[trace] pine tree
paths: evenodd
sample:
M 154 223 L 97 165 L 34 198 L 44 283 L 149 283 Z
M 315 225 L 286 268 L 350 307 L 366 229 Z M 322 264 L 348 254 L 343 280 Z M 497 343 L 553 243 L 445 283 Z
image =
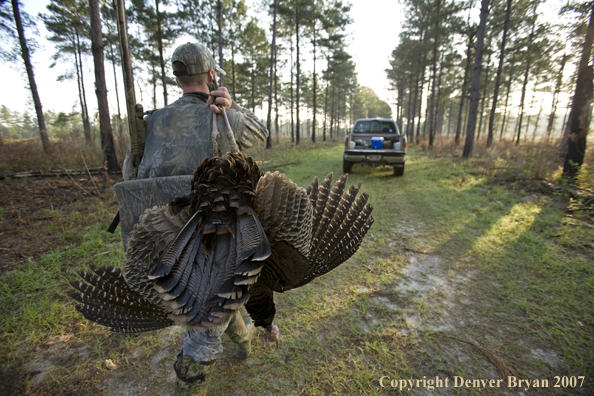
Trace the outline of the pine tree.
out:
M 512 0 L 506 0 L 506 9 L 500 49 L 499 60 L 494 90 L 492 106 L 489 121 L 488 134 L 486 146 L 491 148 L 493 141 L 494 121 L 497 104 L 500 85 L 504 62 L 506 45 L 507 36 L 512 6 Z
M 95 80 L 95 84 L 100 121 L 100 129 L 101 143 L 103 155 L 109 171 L 118 171 L 119 168 L 116 156 L 107 96 L 107 89 L 105 79 L 103 43 L 100 12 L 98 0 L 89 0 L 90 19 L 92 50 L 94 60 Z
M 477 37 L 475 51 L 475 59 L 473 68 L 473 72 L 471 92 L 471 98 L 469 110 L 469 117 L 466 136 L 466 140 L 463 153 L 463 158 L 469 158 L 472 153 L 474 145 L 474 136 L 475 132 L 478 106 L 480 85 L 480 79 L 482 63 L 484 35 L 485 36 L 486 23 L 489 12 L 489 6 L 490 0 L 481 0 L 481 10 L 479 27 L 477 33 Z
M 84 80 L 83 60 L 82 55 L 89 52 L 87 35 L 90 30 L 89 21 L 88 5 L 80 0 L 51 0 L 47 7 L 48 13 L 40 15 L 48 31 L 53 34 L 47 38 L 55 44 L 56 52 L 53 56 L 54 63 L 49 67 L 54 67 L 58 60 L 74 61 L 75 71 L 79 95 L 85 140 L 85 144 L 91 148 L 94 144 L 94 138 L 91 132 Z M 72 73 L 64 73 L 58 80 L 71 79 Z
M 266 123 L 269 134 L 266 144 L 266 148 L 271 148 L 272 146 L 271 142 L 272 138 L 271 126 L 272 108 L 273 81 L 275 77 L 274 68 L 276 61 L 275 57 L 276 55 L 276 28 L 278 5 L 278 0 L 274 0 L 273 5 L 273 16 L 272 39 L 270 56 L 269 79 L 268 108 L 267 115 L 267 121 Z M 315 143 L 315 138 L 313 140 Z M 315 65 L 314 68 L 315 71 Z
M 573 97 L 571 109 L 567 126 L 567 151 L 564 161 L 563 176 L 570 179 L 575 178 L 583 163 L 586 149 L 586 140 L 589 130 L 592 113 L 592 109 L 594 85 L 593 81 L 594 77 L 593 67 L 590 62 L 592 48 L 594 41 L 594 3 L 585 3 L 590 5 L 589 13 L 590 17 L 585 37 L 583 43 L 581 56 L 577 69 L 577 76 L 575 92 Z
M 250 108 L 255 112 L 256 105 L 263 102 L 268 93 L 268 78 L 267 67 L 269 63 L 269 51 L 268 44 L 264 30 L 258 26 L 257 20 L 253 18 L 246 25 L 240 39 L 240 46 L 241 50 L 244 55 L 244 61 L 237 65 L 238 73 L 237 77 L 238 81 L 238 86 L 237 97 L 238 103 L 245 107 Z
M 32 26 L 34 23 L 27 14 L 21 11 L 18 0 L 11 0 L 12 10 L 12 16 L 8 11 L 7 6 L 5 9 L 0 3 L 0 37 L 5 36 L 12 42 L 14 38 L 18 38 L 20 50 L 20 56 L 24 64 L 28 79 L 30 92 L 32 96 L 37 117 L 38 127 L 44 153 L 51 154 L 51 148 L 47 131 L 41 102 L 37 88 L 32 63 L 30 57 L 29 45 L 25 36 L 25 26 Z M 10 55 L 3 51 L 2 58 L 6 59 Z M 0 132 L 0 146 L 4 145 Z
M 132 21 L 141 26 L 145 35 L 145 39 L 140 41 L 145 45 L 140 51 L 144 60 L 148 62 L 152 76 L 151 77 L 154 91 L 157 79 L 160 80 L 163 91 L 163 100 L 165 107 L 168 103 L 167 85 L 175 85 L 173 78 L 169 77 L 166 71 L 166 61 L 164 55 L 165 50 L 173 45 L 176 38 L 180 35 L 181 31 L 178 22 L 180 17 L 178 13 L 165 11 L 164 8 L 169 4 L 169 0 L 132 0 L 132 5 L 129 15 Z

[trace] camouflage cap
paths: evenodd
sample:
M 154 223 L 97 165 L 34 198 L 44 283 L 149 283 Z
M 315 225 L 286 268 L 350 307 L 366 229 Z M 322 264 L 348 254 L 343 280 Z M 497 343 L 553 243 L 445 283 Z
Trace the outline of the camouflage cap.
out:
M 176 62 L 180 62 L 185 65 L 187 71 L 186 73 L 174 72 L 174 75 L 178 76 L 183 75 L 193 75 L 207 72 L 213 69 L 221 76 L 225 76 L 226 73 L 217 65 L 209 50 L 202 44 L 188 42 L 176 48 L 171 59 L 172 63 Z

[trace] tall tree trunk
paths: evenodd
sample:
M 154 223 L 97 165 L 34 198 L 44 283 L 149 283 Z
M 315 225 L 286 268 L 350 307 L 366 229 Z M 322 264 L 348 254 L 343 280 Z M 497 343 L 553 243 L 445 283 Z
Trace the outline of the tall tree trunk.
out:
M 436 134 L 441 133 L 441 125 L 443 114 L 441 111 L 442 106 L 441 89 L 442 84 L 443 66 L 443 55 L 442 58 L 439 63 L 440 63 L 439 76 L 437 82 L 437 94 L 435 111 L 434 116 L 434 139 Z
M 477 32 L 477 37 L 475 55 L 475 60 L 473 70 L 473 74 L 471 92 L 471 98 L 469 112 L 469 117 L 467 129 L 465 146 L 463 152 L 463 158 L 469 158 L 472 154 L 474 143 L 474 137 L 476 126 L 477 115 L 480 87 L 480 79 L 482 63 L 483 49 L 486 22 L 488 17 L 490 0 L 481 0 L 481 10 L 479 28 Z
M 430 98 L 430 93 L 428 93 L 426 106 L 425 111 L 425 121 L 423 124 L 422 136 L 424 139 L 427 133 L 428 125 L 430 121 L 429 119 L 430 111 L 430 106 L 429 102 Z M 431 91 L 432 87 L 428 87 L 428 91 Z
M 217 10 L 218 44 L 219 66 L 224 71 L 223 52 L 223 44 L 222 21 L 222 0 L 217 0 Z M 225 86 L 224 85 L 223 75 L 219 76 L 221 86 Z
M 276 47 L 275 51 L 274 60 L 275 58 L 274 67 L 274 85 L 275 107 L 275 130 L 276 144 L 279 144 L 279 114 L 278 103 L 279 105 L 278 96 L 278 86 L 277 63 L 277 56 L 278 50 Z
M 528 82 L 529 72 L 531 65 L 532 57 L 530 53 L 530 46 L 534 37 L 534 33 L 536 22 L 536 17 L 533 18 L 531 32 L 528 39 L 526 51 L 527 59 L 525 72 L 520 103 L 519 128 L 518 126 L 516 145 L 519 145 L 521 136 L 522 122 L 523 115 L 524 111 L 524 104 L 527 84 Z
M 424 64 L 424 60 L 422 58 L 424 55 L 422 51 L 418 51 L 419 53 L 417 58 L 415 78 L 415 90 L 412 109 L 412 123 L 410 133 L 408 137 L 409 142 L 413 142 L 415 135 L 415 122 L 420 125 L 420 115 L 417 122 L 416 120 L 417 114 L 417 107 L 420 109 L 421 106 L 419 102 L 421 101 L 419 98 L 419 83 L 421 79 L 422 71 L 420 66 Z M 426 35 L 425 30 L 421 30 L 420 35 L 419 43 L 423 43 L 424 46 Z M 421 96 L 422 94 L 422 87 L 421 89 Z M 420 114 L 420 110 L 418 113 Z
M 531 115 L 532 115 L 532 111 L 534 107 L 534 103 L 536 98 L 536 94 L 539 81 L 538 78 L 539 74 L 539 70 L 538 66 L 535 73 L 534 73 L 537 77 L 536 76 L 536 81 L 533 90 L 533 94 L 530 105 L 530 112 L 528 116 L 526 127 L 525 141 L 527 140 L 529 131 Z
M 524 111 L 524 106 L 526 91 L 528 80 L 530 65 L 531 61 L 528 61 L 526 67 L 525 71 L 521 97 L 520 101 L 519 118 L 515 145 L 519 145 L 521 137 L 522 124 Z
M 256 63 L 254 58 L 253 60 L 253 56 L 251 60 L 252 65 L 250 73 L 250 82 L 251 102 L 252 112 L 255 113 L 255 67 Z
M 133 71 L 130 50 L 128 43 L 127 25 L 124 0 L 114 0 L 113 4 L 116 11 L 117 19 L 118 32 L 120 47 L 122 71 L 126 104 L 126 110 L 130 140 L 130 151 L 132 155 L 133 163 L 132 162 L 133 177 L 136 178 L 138 169 L 144 152 L 145 133 L 144 129 L 139 127 L 138 122 L 138 115 L 136 111 L 136 101 L 135 96 Z M 142 103 L 142 90 L 140 90 L 141 96 Z
M 567 138 L 566 133 L 568 129 L 567 123 L 567 119 L 570 111 L 571 109 L 571 103 L 569 103 L 566 109 L 566 111 L 564 115 L 562 125 L 563 127 L 561 133 L 561 137 L 564 141 Z M 564 148 L 563 151 L 566 151 Z
M 315 143 L 316 133 L 316 126 L 317 104 L 317 87 L 316 64 L 316 21 L 314 21 L 313 32 L 313 63 L 313 112 L 312 131 L 311 138 L 313 143 Z
M 462 119 L 465 102 L 466 92 L 468 84 L 468 76 L 470 72 L 471 61 L 472 57 L 472 46 L 473 42 L 474 32 L 470 32 L 467 49 L 467 55 L 465 71 L 464 75 L 459 108 L 458 119 L 456 127 L 455 140 L 456 145 L 458 145 L 460 141 L 460 136 L 463 124 Z
M 153 94 L 152 99 L 153 97 L 153 109 L 157 109 L 156 95 L 157 83 L 157 74 L 155 69 L 155 65 L 152 61 L 151 63 L 152 81 Z
M 421 73 L 418 69 L 415 78 L 415 91 L 413 99 L 412 109 L 411 114 L 412 120 L 410 129 L 408 137 L 408 141 L 413 142 L 415 133 L 415 125 L 417 114 L 417 109 L 419 89 L 420 75 Z
M 574 178 L 577 174 L 583 162 L 586 149 L 586 139 L 588 134 L 592 112 L 593 91 L 594 87 L 593 80 L 594 75 L 592 65 L 589 64 L 594 36 L 594 3 L 591 10 L 590 19 L 579 64 L 576 85 L 575 93 L 573 97 L 571 111 L 569 116 L 567 146 L 567 151 L 564 163 L 563 176 L 569 178 Z
M 463 135 L 465 138 L 466 134 L 467 126 L 468 126 L 469 112 L 470 104 L 468 100 L 467 103 L 466 102 L 464 112 L 463 129 Z
M 117 104 L 118 120 L 118 138 L 121 139 L 122 135 L 122 122 L 121 111 L 120 107 L 119 94 L 117 78 L 115 59 L 113 50 L 113 46 L 110 44 L 109 46 L 111 58 L 112 60 L 112 64 L 114 79 L 116 99 Z
M 494 122 L 499 90 L 505 55 L 505 48 L 508 28 L 509 24 L 512 2 L 512 0 L 507 0 L 506 5 L 506 13 L 504 21 L 500 54 L 498 67 L 495 84 L 494 90 L 493 101 L 489 121 L 489 125 L 487 141 L 486 147 L 491 147 L 493 142 Z
M 273 68 L 275 63 L 276 45 L 276 20 L 277 14 L 278 0 L 274 0 L 273 11 L 273 33 L 271 46 L 271 50 L 269 70 L 269 89 L 268 102 L 267 123 L 266 123 L 269 134 L 266 143 L 266 148 L 271 148 L 272 146 L 271 142 L 272 138 L 271 127 L 272 105 L 273 83 L 274 74 L 273 73 Z
M 233 99 L 236 100 L 237 90 L 236 78 L 235 61 L 234 59 L 235 55 L 235 47 L 232 39 L 230 46 L 231 44 L 231 58 L 232 66 L 231 64 L 232 70 L 232 83 Z
M 412 99 L 414 84 L 414 72 L 413 74 L 414 67 L 411 61 L 411 68 L 408 95 L 408 100 L 406 112 L 406 116 L 407 120 L 406 129 L 404 132 L 408 139 L 410 137 L 410 133 L 411 125 L 414 125 L 414 117 L 412 117 Z M 401 133 L 403 132 L 401 129 Z
M 332 139 L 333 131 L 335 116 L 335 84 L 332 84 L 331 101 L 330 122 L 330 126 L 329 131 L 330 139 Z
M 451 99 L 450 102 L 450 106 L 448 112 L 448 124 L 447 131 L 448 139 L 451 131 L 451 125 L 453 109 L 454 102 Z
M 408 141 L 412 142 L 414 141 L 415 127 L 415 121 L 417 113 L 417 108 L 419 92 L 419 83 L 420 79 L 421 71 L 419 67 L 415 68 L 416 72 L 415 81 L 415 91 L 413 101 L 411 114 L 412 120 L 410 131 L 410 135 L 407 135 Z M 416 64 L 417 66 L 421 65 L 422 61 L 421 62 L 422 51 L 419 54 L 418 60 Z M 421 41 L 423 41 L 422 37 L 423 37 L 424 33 L 425 32 L 421 32 Z M 418 122 L 420 123 L 420 118 Z
M 477 136 L 477 142 L 480 138 L 481 130 L 482 130 L 482 126 L 484 111 L 487 87 L 490 65 L 491 52 L 490 51 L 487 61 L 487 66 L 485 72 L 485 76 L 483 86 L 483 93 L 481 99 L 481 107 L 480 114 L 478 131 Z
M 535 142 L 536 134 L 538 126 L 540 116 L 542 112 L 542 102 L 541 100 L 540 108 L 535 121 L 535 125 L 534 127 L 532 141 Z
M 418 119 L 416 131 L 416 136 L 415 141 L 417 145 L 419 144 L 420 134 L 421 121 L 422 109 L 422 99 L 424 90 L 425 74 L 425 62 L 424 59 L 422 63 L 421 74 L 421 80 L 420 93 L 418 103 L 418 113 L 417 115 Z
M 437 60 L 438 44 L 439 32 L 440 10 L 441 0 L 436 0 L 435 25 L 434 27 L 435 31 L 433 51 L 432 64 L 432 82 L 430 98 L 429 115 L 429 149 L 433 148 L 433 143 L 435 132 L 435 118 L 436 114 L 434 106 L 435 106 L 435 94 L 437 67 Z
M 299 114 L 300 106 L 300 56 L 299 35 L 300 19 L 299 12 L 299 8 L 300 7 L 296 6 L 296 13 L 295 18 L 296 22 L 295 26 L 296 30 L 296 104 L 296 129 L 295 144 L 298 145 L 300 144 L 300 112 Z
M 86 146 L 90 147 L 94 147 L 94 137 L 91 132 L 90 123 L 88 112 L 88 108 L 86 98 L 86 91 L 84 83 L 84 79 L 82 59 L 82 53 L 79 35 L 78 31 L 76 31 L 76 36 L 75 57 L 78 56 L 78 61 L 80 86 L 82 99 L 81 105 L 82 111 L 83 127 L 85 139 Z
M 116 156 L 107 97 L 107 89 L 105 80 L 104 57 L 102 37 L 100 12 L 98 0 L 89 0 L 89 8 L 90 12 L 92 52 L 94 60 L 95 80 L 95 85 L 99 111 L 101 143 L 103 155 L 109 171 L 118 171 L 119 168 Z
M 506 122 L 508 122 L 507 117 L 508 110 L 508 106 L 511 89 L 513 77 L 514 62 L 510 66 L 510 73 L 507 85 L 507 90 L 505 103 L 502 122 L 501 126 L 500 137 L 500 141 L 504 140 L 503 139 L 504 130 L 506 129 Z
M 325 91 L 325 99 L 324 114 L 324 118 L 323 137 L 323 141 L 326 141 L 326 128 L 327 124 L 328 106 L 328 95 L 329 81 L 328 79 L 326 84 Z
M 159 0 L 155 0 L 156 10 L 157 29 L 159 58 L 161 69 L 161 77 L 163 88 L 164 107 L 168 105 L 167 84 L 167 80 L 165 70 L 165 64 L 163 52 L 163 36 L 162 31 L 160 14 L 159 7 Z
M 13 13 L 18 34 L 21 51 L 21 55 L 24 62 L 31 92 L 33 99 L 37 117 L 40 136 L 44 153 L 49 154 L 51 153 L 51 149 L 45 123 L 45 120 L 40 99 L 38 92 L 33 69 L 27 44 L 21 19 L 18 0 L 12 0 Z
M 291 68 L 290 85 L 290 101 L 291 121 L 291 142 L 293 143 L 295 142 L 294 125 L 294 105 L 293 84 L 293 50 L 292 39 L 290 48 L 291 54 L 290 61 L 291 59 L 291 63 L 290 70 Z
M 557 79 L 554 93 L 553 95 L 552 106 L 547 127 L 547 140 L 551 139 L 550 138 L 555 118 L 555 115 L 558 103 L 558 97 L 561 89 L 562 83 L 563 72 L 567 58 L 565 53 L 562 58 L 561 63 L 560 70 Z

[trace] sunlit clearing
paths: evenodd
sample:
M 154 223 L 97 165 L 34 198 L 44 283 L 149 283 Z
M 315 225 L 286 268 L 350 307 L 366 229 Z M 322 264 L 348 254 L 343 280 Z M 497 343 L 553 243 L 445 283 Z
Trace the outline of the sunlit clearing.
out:
M 536 204 L 530 203 L 518 203 L 512 207 L 509 214 L 500 218 L 485 234 L 476 240 L 473 249 L 476 253 L 492 256 L 494 252 L 501 252 L 501 249 L 506 249 L 519 239 L 523 233 L 531 227 L 542 208 Z

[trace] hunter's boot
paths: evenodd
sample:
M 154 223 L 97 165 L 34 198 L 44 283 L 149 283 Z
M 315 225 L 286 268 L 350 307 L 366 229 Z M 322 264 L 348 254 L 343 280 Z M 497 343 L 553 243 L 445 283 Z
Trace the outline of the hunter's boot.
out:
M 255 327 L 250 317 L 246 314 L 246 318 L 244 319 L 239 311 L 237 311 L 231 320 L 225 332 L 237 346 L 237 349 L 234 356 L 239 359 L 246 359 L 251 353 L 251 341 L 255 331 Z
M 175 396 L 205 396 L 207 391 L 206 379 L 206 375 L 215 361 L 204 363 L 198 361 L 194 361 L 190 356 L 182 356 L 181 354 L 177 356 L 177 360 L 173 366 L 177 376 L 175 390 Z

